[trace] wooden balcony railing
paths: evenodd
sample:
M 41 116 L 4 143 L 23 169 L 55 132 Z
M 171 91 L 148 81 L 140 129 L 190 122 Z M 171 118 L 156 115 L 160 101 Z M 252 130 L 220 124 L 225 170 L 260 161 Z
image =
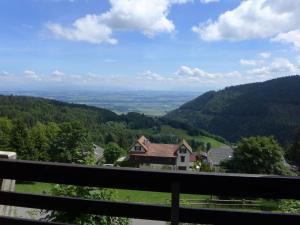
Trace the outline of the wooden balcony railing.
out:
M 300 225 L 300 215 L 268 212 L 252 212 L 218 209 L 204 209 L 180 207 L 179 202 L 181 193 L 192 194 L 262 198 L 295 199 L 300 200 L 300 179 L 296 177 L 287 177 L 256 175 L 226 174 L 218 174 L 204 173 L 152 171 L 136 169 L 91 167 L 78 165 L 12 160 L 0 159 L 0 178 L 7 179 L 87 186 L 123 189 L 172 193 L 172 202 L 171 206 L 154 205 L 123 202 L 116 202 L 52 196 L 0 191 L 0 204 L 7 205 L 42 209 L 112 216 L 154 220 L 170 221 L 174 225 L 180 222 L 191 223 L 230 225 Z M 53 223 L 1 216 L 0 224 L 10 225 L 57 224 Z

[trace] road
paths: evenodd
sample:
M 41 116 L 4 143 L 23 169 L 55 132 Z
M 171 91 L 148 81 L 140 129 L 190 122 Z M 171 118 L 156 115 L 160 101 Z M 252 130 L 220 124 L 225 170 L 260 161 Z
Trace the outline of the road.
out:
M 19 207 L 15 207 L 13 216 L 15 217 L 19 217 L 31 219 L 40 219 L 41 217 L 40 210 L 25 208 Z M 132 222 L 131 225 L 165 225 L 165 222 L 159 221 L 152 221 L 146 220 L 132 219 L 131 222 Z

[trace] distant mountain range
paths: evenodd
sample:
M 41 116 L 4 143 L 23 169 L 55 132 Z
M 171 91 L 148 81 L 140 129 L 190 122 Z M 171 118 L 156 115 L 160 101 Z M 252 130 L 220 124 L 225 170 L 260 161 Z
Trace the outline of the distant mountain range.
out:
M 295 134 L 296 130 L 300 128 L 300 76 L 290 76 L 259 83 L 255 83 L 229 87 L 219 91 L 210 91 L 200 96 L 193 100 L 186 103 L 179 108 L 167 114 L 165 118 L 186 123 L 193 127 L 203 129 L 215 134 L 223 137 L 230 141 L 234 142 L 242 137 L 260 135 L 273 135 L 282 143 L 287 143 L 291 141 Z

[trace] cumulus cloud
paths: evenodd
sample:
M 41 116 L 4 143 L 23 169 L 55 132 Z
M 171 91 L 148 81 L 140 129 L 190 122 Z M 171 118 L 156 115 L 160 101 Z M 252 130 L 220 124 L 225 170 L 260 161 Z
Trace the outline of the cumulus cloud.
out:
M 227 73 L 213 73 L 207 72 L 199 68 L 194 68 L 186 66 L 181 66 L 175 73 L 175 75 L 183 77 L 188 77 L 189 79 L 194 78 L 209 79 L 228 78 L 240 78 L 241 76 L 240 72 L 236 71 L 231 72 Z
M 283 76 L 290 75 L 300 74 L 300 66 L 296 64 L 298 63 L 297 62 L 293 63 L 289 60 L 285 58 L 274 58 L 270 64 L 262 65 L 264 66 L 254 68 L 245 72 L 250 75 L 267 76 L 270 78 Z
M 177 72 L 175 73 L 178 75 L 190 77 L 194 77 L 209 78 L 214 78 L 218 75 L 217 74 L 209 73 L 201 69 L 197 68 L 193 68 L 186 66 L 181 66 Z
M 87 15 L 84 17 L 76 20 L 73 24 L 71 28 L 66 28 L 60 25 L 55 23 L 48 23 L 46 26 L 56 37 L 74 41 L 84 41 L 95 44 L 99 44 L 105 42 L 112 44 L 116 44 L 117 40 L 111 37 L 112 33 L 112 29 L 106 25 L 99 22 L 99 17 L 96 15 Z
M 141 32 L 148 37 L 152 37 L 159 33 L 170 33 L 175 30 L 175 26 L 171 20 L 168 17 L 171 6 L 175 4 L 183 4 L 188 2 L 191 0 L 114 0 L 110 0 L 111 8 L 105 13 L 97 15 L 87 15 L 84 17 L 78 19 L 73 23 L 71 27 L 65 27 L 56 23 L 48 23 L 46 26 L 55 36 L 69 40 L 80 41 L 84 41 L 95 44 L 99 44 L 105 42 L 111 44 L 116 44 L 117 40 L 111 36 L 114 30 L 129 30 Z
M 272 39 L 272 41 L 285 43 L 289 43 L 293 44 L 296 48 L 300 48 L 300 29 L 296 30 L 293 30 L 285 33 L 281 33 L 277 35 L 277 36 Z
M 242 1 L 239 6 L 232 10 L 227 11 L 219 16 L 216 21 L 209 20 L 206 22 L 193 27 L 192 30 L 199 35 L 200 38 L 206 41 L 231 40 L 235 41 L 259 38 L 271 38 L 281 33 L 285 33 L 300 28 L 299 22 L 300 14 L 300 5 L 298 1 L 292 0 L 250 0 L 248 1 Z M 295 41 L 288 41 L 294 44 L 297 43 L 297 32 L 291 32 L 288 36 L 278 37 L 277 40 L 285 40 L 287 39 Z

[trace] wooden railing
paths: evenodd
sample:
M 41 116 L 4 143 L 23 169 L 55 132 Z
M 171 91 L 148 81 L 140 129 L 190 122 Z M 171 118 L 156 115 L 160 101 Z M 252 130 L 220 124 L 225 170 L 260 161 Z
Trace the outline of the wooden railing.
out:
M 15 188 L 15 182 L 14 180 L 4 179 L 3 180 L 0 176 L 0 191 L 13 191 Z M 0 205 L 0 216 L 9 216 L 13 214 L 13 212 L 12 207 L 4 205 Z M 0 159 L 16 159 L 16 153 L 12 152 L 6 152 L 0 151 Z
M 98 187 L 160 192 L 167 192 L 172 194 L 172 202 L 171 206 L 122 202 L 117 202 L 42 195 L 0 191 L 0 204 L 41 209 L 65 211 L 76 213 L 82 213 L 153 220 L 171 221 L 174 225 L 180 222 L 191 223 L 233 225 L 300 225 L 300 214 L 275 213 L 269 212 L 252 212 L 217 209 L 201 209 L 180 207 L 179 202 L 181 193 L 192 194 L 262 198 L 295 199 L 300 201 L 300 179 L 296 177 L 287 177 L 256 175 L 199 173 L 185 172 L 166 172 L 135 169 L 93 167 L 69 164 L 49 163 L 0 159 L 0 178 L 27 181 L 32 181 Z M 11 225 L 22 224 L 56 224 L 53 223 L 1 216 L 0 224 Z

